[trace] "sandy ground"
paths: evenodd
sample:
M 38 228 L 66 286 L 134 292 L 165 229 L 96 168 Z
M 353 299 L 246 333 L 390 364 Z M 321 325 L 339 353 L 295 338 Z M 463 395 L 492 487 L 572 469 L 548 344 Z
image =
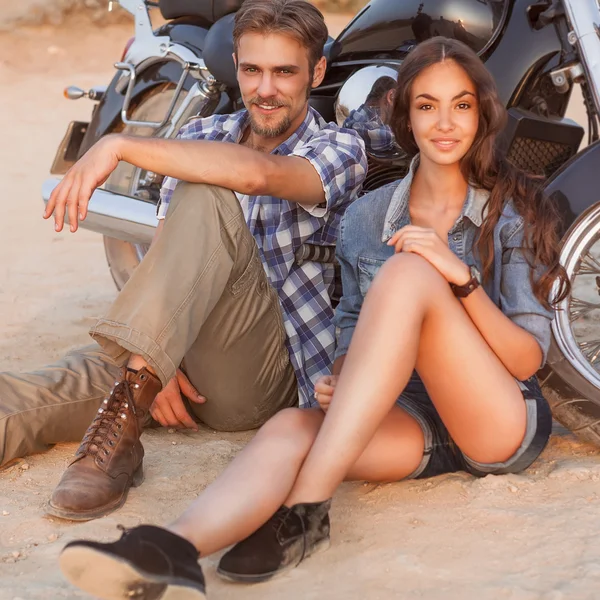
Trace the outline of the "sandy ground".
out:
M 333 512 L 332 550 L 304 562 L 298 569 L 276 582 L 250 587 L 223 584 L 214 577 L 215 556 L 204 560 L 211 598 L 288 599 L 351 598 L 565 600 L 598 598 L 600 579 L 600 541 L 598 535 L 600 453 L 562 430 L 532 469 L 519 476 L 488 477 L 478 481 L 462 473 L 424 481 L 385 485 L 347 484 L 337 494 Z M 2 160 L 0 164 L 0 195 L 4 216 L 0 244 L 0 369 L 27 369 L 51 361 L 73 347 L 87 343 L 86 330 L 95 317 L 105 311 L 116 294 L 104 260 L 101 237 L 88 232 L 57 235 L 41 217 L 40 187 L 69 119 L 88 119 L 91 107 L 87 101 L 67 102 L 60 97 L 63 86 L 74 83 L 83 87 L 108 82 L 123 43 L 131 35 L 128 26 L 97 30 L 87 27 L 74 30 L 43 28 L 0 36 L 0 130 L 2 134 Z M 162 523 L 173 518 L 208 484 L 248 440 L 248 435 L 219 435 L 207 430 L 194 434 L 153 431 L 145 434 L 146 483 L 132 492 L 124 509 L 106 518 L 85 524 L 62 522 L 44 516 L 43 507 L 76 446 L 64 444 L 0 473 L 0 600 L 84 598 L 62 579 L 55 560 L 65 542 L 82 536 L 108 540 L 117 537 L 116 524 Z

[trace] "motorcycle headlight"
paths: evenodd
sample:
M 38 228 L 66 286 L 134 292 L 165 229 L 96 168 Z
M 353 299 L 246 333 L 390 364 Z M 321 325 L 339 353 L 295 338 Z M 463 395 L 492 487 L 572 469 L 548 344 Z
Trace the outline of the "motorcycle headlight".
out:
M 370 107 L 380 113 L 383 121 L 389 115 L 391 95 L 396 86 L 398 74 L 394 68 L 384 65 L 373 65 L 361 69 L 352 75 L 344 84 L 340 90 L 335 105 L 335 112 L 338 125 L 343 126 L 352 113 L 364 107 Z

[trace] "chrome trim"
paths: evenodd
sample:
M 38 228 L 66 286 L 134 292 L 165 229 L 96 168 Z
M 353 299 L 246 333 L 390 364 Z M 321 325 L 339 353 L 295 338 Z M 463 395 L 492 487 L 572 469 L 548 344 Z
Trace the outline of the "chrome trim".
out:
M 134 65 L 138 64 L 150 56 L 158 56 L 163 57 L 167 54 L 171 39 L 167 36 L 156 36 L 153 30 L 148 8 L 143 0 L 118 0 L 118 3 L 127 11 L 134 16 L 135 26 L 135 40 L 129 48 L 124 60 Z
M 573 367 L 588 381 L 600 389 L 600 374 L 588 362 L 574 338 L 571 326 L 569 308 L 570 296 L 558 305 L 552 324 L 552 330 L 559 349 Z M 580 253 L 582 248 L 586 248 L 597 235 L 600 228 L 600 203 L 589 208 L 583 215 L 564 240 L 560 255 L 560 261 L 566 271 L 569 278 L 573 277 L 581 257 Z
M 550 72 L 550 76 L 553 83 L 559 93 L 567 93 L 571 87 L 569 82 L 577 83 L 581 83 L 583 78 L 585 77 L 585 72 L 581 63 L 577 62 L 568 66 L 556 69 Z
M 168 124 L 170 125 L 166 133 L 161 133 L 160 137 L 170 137 L 174 128 L 176 133 L 181 126 L 184 117 L 187 117 L 186 113 L 189 109 L 192 102 L 199 98 L 208 100 L 217 97 L 221 87 L 203 80 L 196 83 L 191 87 L 181 105 L 177 110 L 172 118 L 175 107 L 177 103 L 187 76 L 192 70 L 189 65 L 185 67 L 176 88 L 171 102 L 163 119 L 159 122 L 130 120 L 127 116 L 131 100 L 131 95 L 135 85 L 136 72 L 132 66 L 126 63 L 117 63 L 115 66 L 120 69 L 129 71 L 130 75 L 130 79 L 121 112 L 121 119 L 126 125 L 150 127 L 157 130 Z
M 128 63 L 124 62 L 115 64 L 115 68 L 120 70 L 129 72 L 129 82 L 125 96 L 121 112 L 121 119 L 125 125 L 134 126 L 143 126 L 150 127 L 154 129 L 158 129 L 164 126 L 169 120 L 172 114 L 188 74 L 192 65 L 186 64 L 183 66 L 183 70 L 175 90 L 173 98 L 162 121 L 157 122 L 151 121 L 137 121 L 127 118 L 133 90 L 136 82 L 136 70 L 134 66 Z
M 115 68 L 122 71 L 122 76 L 116 84 L 116 89 L 122 93 L 126 84 L 125 96 L 121 114 L 122 121 L 127 125 L 160 129 L 169 123 L 188 75 L 191 75 L 203 83 L 205 92 L 210 95 L 217 83 L 215 79 L 208 70 L 202 58 L 198 56 L 191 50 L 179 44 L 173 44 L 168 36 L 156 36 L 153 30 L 147 4 L 142 0 L 118 0 L 120 5 L 135 17 L 135 39 L 128 51 L 123 61 L 115 64 Z M 138 74 L 156 62 L 161 62 L 166 59 L 175 61 L 180 64 L 183 70 L 179 80 L 171 103 L 162 121 L 139 121 L 131 120 L 128 115 L 133 92 Z
M 179 44 L 173 44 L 168 36 L 158 36 L 154 33 L 147 5 L 143 0 L 118 0 L 120 5 L 134 16 L 135 22 L 135 38 L 128 50 L 123 61 L 137 67 L 150 59 L 159 60 L 169 56 L 183 65 L 187 63 L 195 65 L 198 71 L 206 71 L 205 78 L 210 81 L 211 77 L 202 59 L 195 54 L 191 49 Z
M 360 60 L 355 60 L 336 62 L 334 62 L 330 65 L 333 67 L 354 66 L 367 65 L 383 65 L 394 66 L 392 65 L 400 66 L 404 60 L 394 59 L 362 59 Z
M 600 21 L 600 7 L 597 0 L 563 0 L 566 13 L 574 35 L 569 37 L 576 37 L 576 44 L 590 83 L 590 88 L 596 109 L 600 114 L 600 39 L 599 35 Z
M 118 194 L 98 188 L 93 194 L 88 207 L 88 216 L 80 225 L 81 227 L 110 237 L 119 239 L 136 244 L 150 244 L 158 221 L 156 217 L 156 206 L 152 203 L 131 197 Z M 60 181 L 59 179 L 52 178 L 45 180 L 42 186 L 42 194 L 45 205 L 47 204 L 51 194 Z
M 64 96 L 68 99 L 73 100 L 77 100 L 84 97 L 89 98 L 90 100 L 99 102 L 103 99 L 108 86 L 104 85 L 98 85 L 100 86 L 95 86 L 86 91 L 76 86 L 69 86 L 64 91 Z
M 209 116 L 213 111 L 207 114 L 205 111 L 206 106 L 213 100 L 218 99 L 219 95 L 219 88 L 215 86 L 211 86 L 205 82 L 197 82 L 188 92 L 185 98 L 173 116 L 168 126 L 165 131 L 160 132 L 160 137 L 165 138 L 171 138 L 175 136 L 190 117 L 198 116 L 200 117 Z M 203 103 L 198 102 L 199 100 Z

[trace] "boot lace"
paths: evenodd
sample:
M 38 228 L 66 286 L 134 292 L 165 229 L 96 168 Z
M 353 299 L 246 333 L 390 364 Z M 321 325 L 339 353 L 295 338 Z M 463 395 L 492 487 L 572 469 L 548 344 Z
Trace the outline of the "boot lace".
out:
M 271 524 L 274 529 L 276 534 L 278 535 L 287 522 L 292 511 L 289 507 L 281 506 L 276 512 L 271 519 Z
M 280 544 L 283 543 L 281 531 L 289 520 L 290 516 L 294 514 L 300 523 L 302 532 L 303 546 L 302 554 L 297 564 L 298 566 L 305 556 L 307 551 L 307 533 L 305 520 L 294 512 L 293 508 L 289 508 L 284 506 L 281 506 L 272 518 L 271 523 L 275 531 L 276 537 Z
M 103 463 L 115 446 L 130 416 L 128 413 L 136 414 L 131 387 L 132 384 L 123 377 L 120 381 L 116 381 L 110 394 L 103 402 L 90 426 L 87 431 L 77 452 L 77 456 L 97 456 L 100 463 Z M 126 371 L 137 373 L 131 369 Z

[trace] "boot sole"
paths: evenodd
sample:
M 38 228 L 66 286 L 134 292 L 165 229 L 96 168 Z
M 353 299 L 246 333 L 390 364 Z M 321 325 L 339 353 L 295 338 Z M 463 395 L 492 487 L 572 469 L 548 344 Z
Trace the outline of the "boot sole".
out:
M 107 515 L 117 510 L 123 506 L 126 501 L 130 487 L 138 487 L 144 482 L 143 463 L 135 470 L 130 483 L 125 489 L 124 493 L 115 504 L 110 505 L 106 505 L 98 509 L 91 511 L 74 511 L 61 508 L 53 505 L 50 499 L 47 504 L 45 512 L 49 515 L 63 519 L 82 522 L 97 519 Z
M 75 546 L 64 550 L 59 557 L 59 564 L 62 572 L 68 581 L 85 592 L 103 600 L 164 600 L 204 600 L 206 596 L 204 591 L 187 585 L 182 581 L 175 581 L 171 578 L 152 575 L 136 568 L 124 559 L 92 548 Z
M 270 580 L 282 576 L 297 567 L 301 563 L 296 563 L 269 573 L 261 574 L 239 574 L 228 572 L 218 567 L 216 571 L 220 578 L 227 581 L 237 583 L 258 583 Z M 330 546 L 330 538 L 328 537 L 314 545 L 312 550 L 304 556 L 301 562 L 314 555 L 327 550 Z

